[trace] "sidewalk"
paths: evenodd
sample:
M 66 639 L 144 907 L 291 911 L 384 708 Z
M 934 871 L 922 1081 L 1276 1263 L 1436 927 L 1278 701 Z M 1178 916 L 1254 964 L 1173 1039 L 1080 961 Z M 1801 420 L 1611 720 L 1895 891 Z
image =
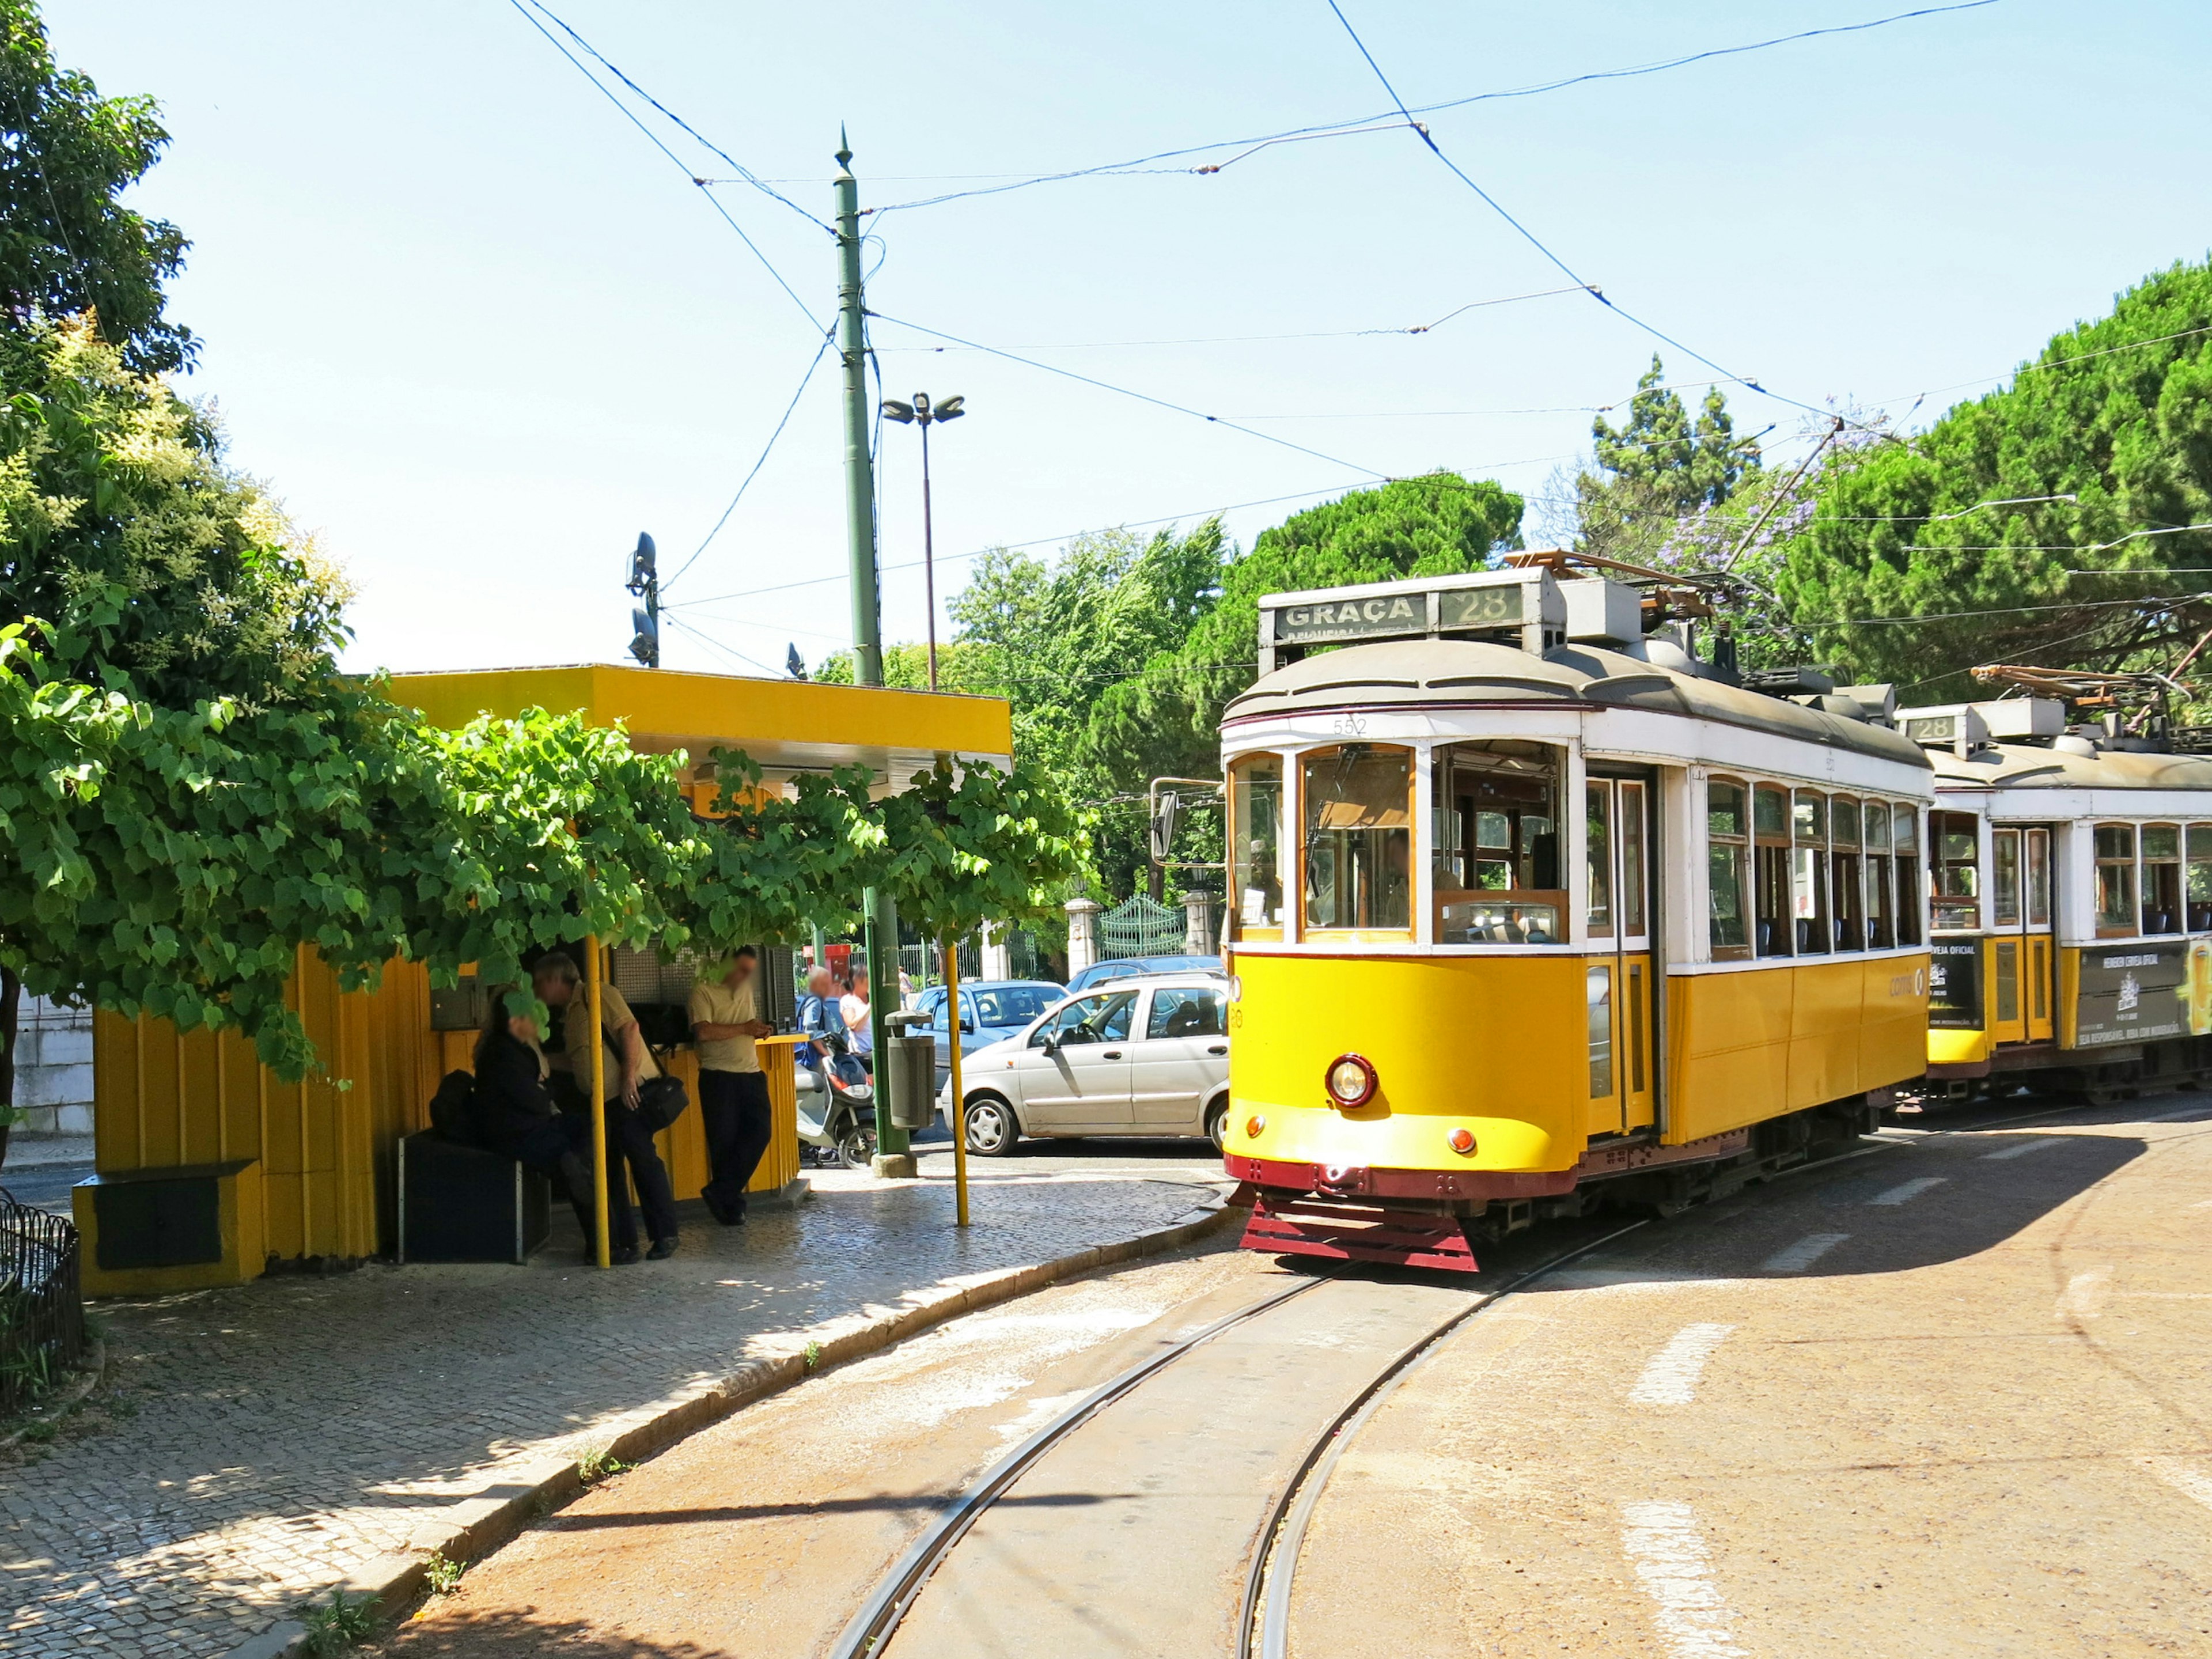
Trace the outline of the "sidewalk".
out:
M 744 1229 L 718 1229 L 696 1201 L 684 1205 L 684 1249 L 673 1261 L 603 1272 L 582 1267 L 572 1218 L 530 1267 L 370 1267 L 335 1277 L 276 1277 L 245 1287 L 97 1304 L 114 1372 L 138 1414 L 82 1442 L 60 1441 L 40 1462 L 0 1470 L 0 1649 L 23 1657 L 221 1656 L 378 1559 L 422 1547 L 463 1499 L 524 1488 L 551 1459 L 598 1448 L 749 1361 L 794 1352 L 810 1334 L 918 1304 L 958 1278 L 1037 1263 L 1167 1226 L 1218 1189 L 1191 1167 L 1136 1170 L 1109 1158 L 1095 1177 L 1056 1158 L 1048 1171 L 1012 1160 L 976 1171 L 971 1229 L 956 1232 L 949 1179 L 883 1183 L 842 1171 L 811 1171 L 817 1195 L 797 1211 L 757 1212 Z

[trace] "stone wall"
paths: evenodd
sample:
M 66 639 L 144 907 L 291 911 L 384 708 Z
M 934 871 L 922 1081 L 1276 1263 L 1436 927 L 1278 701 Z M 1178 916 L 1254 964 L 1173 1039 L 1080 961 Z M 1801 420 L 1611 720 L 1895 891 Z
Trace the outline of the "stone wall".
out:
M 94 1088 L 92 1012 L 59 1007 L 44 999 L 26 995 L 20 1010 L 15 1103 L 31 1114 L 14 1132 L 18 1136 L 92 1133 Z

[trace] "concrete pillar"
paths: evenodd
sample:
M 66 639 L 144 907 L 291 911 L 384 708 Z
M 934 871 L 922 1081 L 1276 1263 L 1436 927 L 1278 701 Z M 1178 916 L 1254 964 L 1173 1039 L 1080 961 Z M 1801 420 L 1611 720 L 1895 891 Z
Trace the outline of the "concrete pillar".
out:
M 1072 977 L 1098 961 L 1097 919 L 1101 910 L 1100 905 L 1085 896 L 1067 901 L 1065 907 L 1068 918 L 1068 971 Z
M 1011 969 L 1011 953 L 1007 932 L 1004 927 L 986 923 L 982 928 L 981 942 L 981 978 L 987 980 L 1007 980 L 1013 977 Z
M 1215 896 L 1203 890 L 1194 890 L 1186 893 L 1183 902 L 1186 911 L 1187 927 L 1184 948 L 1187 954 L 1211 955 L 1218 953 L 1219 943 Z

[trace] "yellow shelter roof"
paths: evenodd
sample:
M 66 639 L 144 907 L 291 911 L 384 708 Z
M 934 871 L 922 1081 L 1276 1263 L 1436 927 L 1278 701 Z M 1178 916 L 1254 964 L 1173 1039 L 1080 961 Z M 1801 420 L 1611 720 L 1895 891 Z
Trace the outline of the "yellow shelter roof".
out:
M 940 753 L 1007 766 L 1012 757 L 1011 705 L 1003 699 L 600 664 L 551 666 L 395 674 L 390 680 L 392 696 L 441 726 L 458 726 L 483 714 L 508 719 L 534 707 L 553 712 L 580 711 L 593 724 L 624 723 L 635 749 L 651 753 L 682 750 L 701 762 L 716 747 L 742 749 L 771 776 L 851 763 L 866 764 L 883 781 L 902 786 L 913 772 L 928 768 Z

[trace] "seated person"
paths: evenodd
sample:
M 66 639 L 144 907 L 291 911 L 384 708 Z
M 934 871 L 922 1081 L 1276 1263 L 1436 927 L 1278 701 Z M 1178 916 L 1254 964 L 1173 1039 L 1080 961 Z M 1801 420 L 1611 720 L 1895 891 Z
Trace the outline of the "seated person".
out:
M 586 1155 L 590 1135 L 582 1120 L 561 1115 L 550 1091 L 550 1070 L 533 1016 L 509 1014 L 507 999 L 514 987 L 496 987 L 490 992 L 488 1021 L 476 1044 L 474 1097 L 478 1133 L 486 1146 L 548 1177 L 567 1193 L 582 1229 L 588 1255 L 593 1237 L 592 1171 Z

